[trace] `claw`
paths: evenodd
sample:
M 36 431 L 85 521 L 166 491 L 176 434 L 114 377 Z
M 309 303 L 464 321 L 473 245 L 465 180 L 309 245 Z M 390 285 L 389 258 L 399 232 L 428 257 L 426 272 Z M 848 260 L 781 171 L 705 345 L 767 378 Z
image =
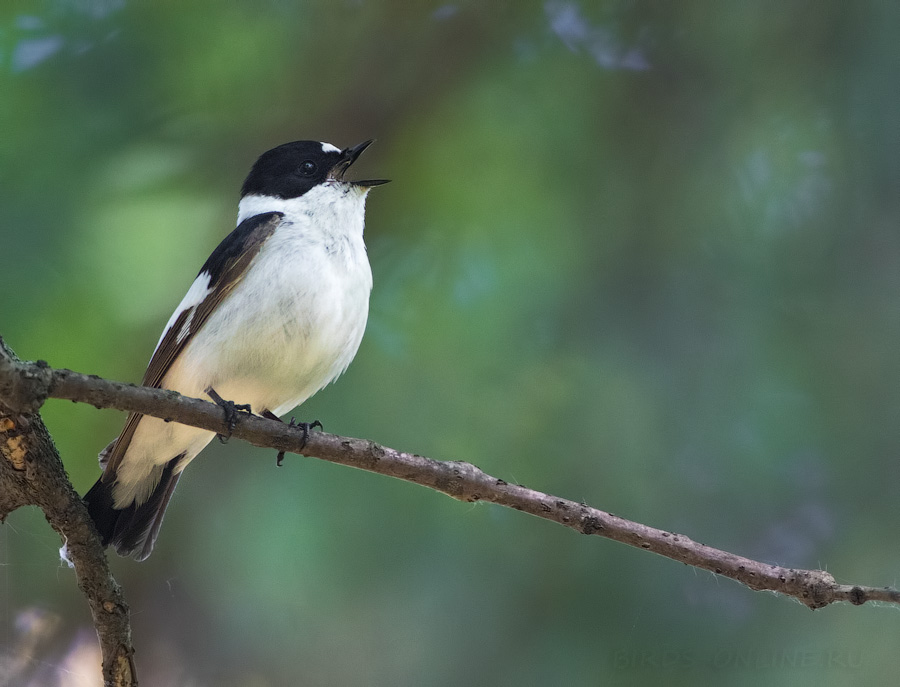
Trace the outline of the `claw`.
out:
M 302 430 L 303 435 L 300 450 L 306 445 L 311 430 L 316 428 L 323 429 L 323 426 L 320 421 L 316 420 L 311 423 L 302 422 L 297 424 L 294 417 L 292 417 L 289 424 L 289 428 L 297 427 Z M 285 451 L 279 451 L 276 458 L 276 465 L 281 468 L 285 455 Z
M 278 453 L 276 457 L 276 466 L 280 468 L 283 464 L 283 462 L 285 455 L 285 451 L 281 449 Z M 295 417 L 292 416 L 290 421 L 288 427 L 291 428 L 295 426 Z
M 251 404 L 236 404 L 232 401 L 224 400 L 212 387 L 206 388 L 206 394 L 218 405 L 223 409 L 224 415 L 224 421 L 228 431 L 227 434 L 217 434 L 217 437 L 222 444 L 227 443 L 238 421 L 240 410 L 252 415 Z

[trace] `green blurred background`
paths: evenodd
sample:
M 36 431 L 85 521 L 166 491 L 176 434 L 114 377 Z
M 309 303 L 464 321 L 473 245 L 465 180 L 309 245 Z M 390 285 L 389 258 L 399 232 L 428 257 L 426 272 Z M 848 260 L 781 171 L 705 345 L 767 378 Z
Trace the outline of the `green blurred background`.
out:
M 578 2 L 456 3 L 395 1 L 130 3 L 123 0 L 58 0 L 39 3 L 6 2 L 0 13 L 0 332 L 21 357 L 121 380 L 139 381 L 161 329 L 212 248 L 233 228 L 240 183 L 258 153 L 285 141 L 308 137 L 345 146 L 376 137 L 356 174 L 395 180 L 369 195 L 367 237 L 375 281 L 368 332 L 349 372 L 296 413 L 335 431 L 437 458 L 469 460 L 490 473 L 764 561 L 830 570 L 842 583 L 897 585 L 900 458 L 900 199 L 900 61 L 897 2 Z M 894 608 L 839 606 L 816 611 L 658 557 L 487 504 L 468 505 L 402 482 L 294 456 L 276 470 L 274 453 L 235 442 L 210 446 L 180 482 L 153 557 L 141 564 L 113 556 L 113 568 L 131 606 L 141 683 L 156 686 L 651 684 L 846 685 L 895 681 L 900 617 Z M 7 678 L 20 657 L 19 685 L 92 685 L 93 639 L 87 607 L 57 553 L 60 542 L 37 511 L 22 509 L 0 529 L 0 631 Z M 75 486 L 83 493 L 98 476 L 96 454 L 120 430 L 123 414 L 51 400 L 43 411 Z

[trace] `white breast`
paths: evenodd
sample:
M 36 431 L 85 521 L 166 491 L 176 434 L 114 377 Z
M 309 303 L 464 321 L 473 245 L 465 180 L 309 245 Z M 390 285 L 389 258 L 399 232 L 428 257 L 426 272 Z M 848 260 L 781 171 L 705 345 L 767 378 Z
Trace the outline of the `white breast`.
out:
M 266 409 L 278 414 L 289 411 L 340 375 L 355 355 L 365 330 L 372 279 L 363 239 L 365 189 L 338 182 L 318 186 L 300 198 L 290 200 L 253 198 L 242 202 L 242 213 L 254 209 L 284 212 L 284 220 L 263 246 L 236 289 L 221 303 L 166 375 L 163 386 L 201 397 L 210 385 L 224 398 L 251 405 L 256 413 Z
M 256 197 L 242 199 L 239 220 L 263 212 L 282 211 L 284 220 L 262 246 L 241 281 L 219 305 L 173 363 L 160 385 L 192 397 L 207 398 L 206 389 L 212 387 L 224 398 L 239 404 L 250 404 L 256 414 L 268 409 L 279 416 L 302 402 L 340 375 L 354 358 L 365 330 L 372 279 L 363 239 L 364 206 L 367 189 L 339 182 L 319 185 L 300 198 L 290 200 Z M 146 500 L 157 483 L 162 465 L 177 456 L 184 455 L 176 470 L 181 471 L 214 436 L 212 432 L 144 416 L 117 471 L 114 497 L 117 507 Z M 166 328 L 173 326 L 182 307 L 197 305 L 209 291 L 208 279 L 196 281 Z

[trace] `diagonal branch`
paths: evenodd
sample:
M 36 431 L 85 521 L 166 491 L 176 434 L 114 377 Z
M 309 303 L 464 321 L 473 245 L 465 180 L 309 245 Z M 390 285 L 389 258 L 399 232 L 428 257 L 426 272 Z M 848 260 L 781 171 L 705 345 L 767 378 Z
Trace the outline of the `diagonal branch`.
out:
M 137 682 L 132 656 L 133 650 L 128 608 L 118 585 L 110 572 L 107 559 L 84 504 L 70 483 L 56 448 L 37 410 L 39 406 L 36 398 L 10 409 L 10 400 L 20 401 L 36 390 L 41 394 L 42 383 L 52 378 L 47 368 L 18 362 L 0 337 L 0 406 L 0 523 L 12 510 L 25 505 L 37 505 L 65 543 L 67 556 L 75 569 L 79 587 L 89 603 L 101 650 L 104 683 L 109 687 L 133 687 Z M 10 379 L 6 373 L 17 369 L 22 373 L 18 379 Z
M 255 445 L 318 458 L 409 481 L 431 488 L 465 502 L 487 501 L 519 510 L 560 524 L 585 534 L 595 534 L 736 580 L 753 590 L 767 590 L 790 596 L 814 610 L 842 600 L 857 605 L 870 601 L 900 603 L 900 592 L 895 589 L 838 584 L 827 571 L 794 569 L 766 564 L 695 542 L 686 536 L 656 529 L 570 500 L 546 494 L 490 476 L 472 464 L 458 461 L 439 461 L 385 447 L 369 441 L 338 436 L 322 432 L 311 433 L 304 447 L 304 432 L 286 424 L 256 416 L 242 416 L 232 435 Z M 0 359 L 0 400 L 31 408 L 50 397 L 140 413 L 217 432 L 225 432 L 221 409 L 212 403 L 182 396 L 174 392 L 130 385 L 62 369 L 51 369 L 44 363 L 16 363 Z

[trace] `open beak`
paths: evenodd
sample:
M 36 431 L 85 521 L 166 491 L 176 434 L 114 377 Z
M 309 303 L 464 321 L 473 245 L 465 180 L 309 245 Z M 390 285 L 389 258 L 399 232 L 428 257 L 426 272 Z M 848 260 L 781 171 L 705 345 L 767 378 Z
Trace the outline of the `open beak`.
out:
M 367 188 L 387 183 L 391 180 L 365 180 L 353 181 L 344 179 L 344 175 L 349 167 L 353 164 L 366 148 L 374 142 L 374 138 L 354 146 L 344 149 L 341 153 L 341 159 L 330 172 L 329 177 L 336 180 Z

